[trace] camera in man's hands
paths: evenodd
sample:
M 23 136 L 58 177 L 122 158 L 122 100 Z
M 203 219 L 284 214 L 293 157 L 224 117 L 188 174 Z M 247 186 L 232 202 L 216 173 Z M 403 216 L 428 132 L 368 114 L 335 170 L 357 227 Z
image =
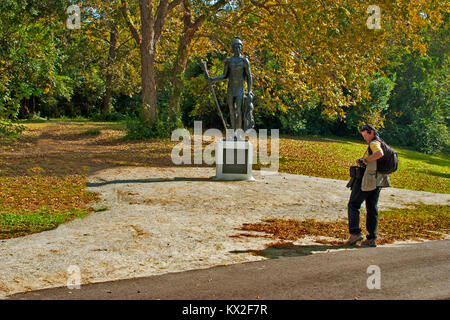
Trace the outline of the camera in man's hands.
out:
M 364 164 L 364 160 L 365 159 L 361 158 L 357 160 L 360 167 L 366 167 L 365 162 Z

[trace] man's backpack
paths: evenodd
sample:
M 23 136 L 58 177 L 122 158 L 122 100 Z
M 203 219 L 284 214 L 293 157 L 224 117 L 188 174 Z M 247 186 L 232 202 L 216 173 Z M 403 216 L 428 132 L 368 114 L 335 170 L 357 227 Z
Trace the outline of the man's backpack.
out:
M 384 174 L 390 174 L 394 172 L 398 169 L 398 158 L 397 154 L 385 141 L 378 137 L 377 137 L 373 140 L 375 140 L 379 141 L 384 154 L 383 157 L 377 160 L 377 172 Z M 372 151 L 369 145 L 368 150 L 369 155 L 371 155 Z

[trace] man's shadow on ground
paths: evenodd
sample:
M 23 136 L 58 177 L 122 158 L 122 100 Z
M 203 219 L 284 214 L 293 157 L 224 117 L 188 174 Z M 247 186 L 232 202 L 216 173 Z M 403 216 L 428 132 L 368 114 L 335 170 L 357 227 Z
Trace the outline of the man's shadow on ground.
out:
M 260 250 L 240 250 L 230 251 L 230 253 L 238 254 L 243 253 L 249 253 L 255 255 L 262 256 L 266 258 L 272 259 L 276 259 L 280 257 L 288 257 L 305 256 L 313 254 L 315 252 L 321 252 L 329 250 L 357 249 L 367 248 L 363 246 L 345 246 L 344 244 L 328 245 L 324 245 L 320 244 L 316 245 L 295 245 L 291 243 L 281 243 L 279 244 L 275 244 L 268 246 L 264 249 Z

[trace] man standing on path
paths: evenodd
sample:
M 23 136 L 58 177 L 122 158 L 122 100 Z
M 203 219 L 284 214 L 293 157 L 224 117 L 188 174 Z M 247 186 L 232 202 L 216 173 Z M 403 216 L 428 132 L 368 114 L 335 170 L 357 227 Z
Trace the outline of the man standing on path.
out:
M 358 167 L 365 165 L 366 167 L 363 178 L 355 179 L 348 205 L 348 216 L 350 236 L 345 245 L 350 246 L 354 245 L 363 239 L 360 227 L 360 209 L 362 202 L 366 201 L 366 209 L 367 213 L 366 222 L 366 226 L 368 233 L 365 241 L 361 245 L 376 247 L 378 216 L 378 202 L 380 191 L 382 187 L 389 187 L 390 183 L 387 174 L 382 174 L 377 171 L 377 160 L 382 158 L 384 154 L 382 146 L 383 141 L 379 138 L 379 134 L 372 125 L 366 124 L 361 128 L 360 132 L 364 139 L 369 145 L 364 157 L 356 161 Z

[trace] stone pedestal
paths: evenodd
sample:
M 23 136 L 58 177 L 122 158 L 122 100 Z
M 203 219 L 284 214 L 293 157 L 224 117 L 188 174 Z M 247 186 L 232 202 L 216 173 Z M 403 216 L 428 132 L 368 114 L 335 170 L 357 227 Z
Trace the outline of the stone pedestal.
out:
M 253 148 L 251 142 L 244 140 L 223 140 L 216 143 L 215 160 L 216 158 L 216 173 L 215 180 L 244 180 L 253 181 L 255 180 L 252 175 L 252 170 Z

